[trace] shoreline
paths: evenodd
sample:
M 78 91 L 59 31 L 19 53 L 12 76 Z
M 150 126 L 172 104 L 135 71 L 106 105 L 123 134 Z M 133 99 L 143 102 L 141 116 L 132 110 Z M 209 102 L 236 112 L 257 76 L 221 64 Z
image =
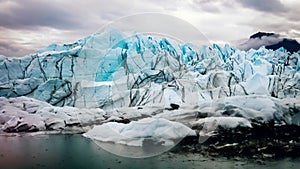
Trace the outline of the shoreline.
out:
M 141 169 L 165 168 L 179 169 L 186 168 L 186 169 L 209 168 L 227 169 L 228 168 L 239 168 L 250 169 L 255 167 L 257 169 L 279 169 L 283 168 L 296 169 L 300 166 L 300 158 L 289 158 L 287 157 L 279 159 L 262 159 L 240 158 L 233 158 L 221 156 L 205 156 L 200 153 L 184 152 L 173 149 L 156 156 L 145 158 L 128 158 L 115 155 L 107 151 L 96 145 L 93 141 L 78 134 L 73 134 L 69 135 L 47 135 L 39 137 L 25 137 L 8 137 L 0 136 L 0 142 L 4 151 L 0 152 L 0 165 L 5 168 L 16 169 L 39 168 L 50 169 L 54 168 L 69 169 L 67 168 L 78 169 L 86 168 L 93 169 Z M 176 148 L 182 148 L 178 144 Z
M 234 129 L 229 130 L 220 128 L 216 131 L 215 135 L 210 136 L 204 143 L 200 144 L 198 143 L 199 137 L 187 137 L 180 142 L 178 151 L 182 153 L 187 152 L 201 153 L 205 156 L 221 156 L 229 158 L 233 158 L 260 159 L 273 159 L 294 158 L 300 158 L 300 127 L 295 125 L 283 126 L 275 126 L 271 127 L 266 124 L 264 125 L 257 125 L 252 128 L 248 128 L 238 127 Z
M 169 152 L 177 154 L 197 154 L 209 158 L 222 157 L 230 159 L 242 159 L 263 160 L 261 161 L 270 160 L 278 160 L 288 158 L 300 158 L 300 126 L 293 125 L 285 126 L 273 126 L 271 127 L 266 124 L 264 125 L 257 125 L 252 128 L 238 127 L 234 129 L 230 129 L 218 128 L 213 135 L 209 136 L 205 142 L 199 144 L 199 136 L 187 136 L 180 141 L 177 145 L 172 148 Z M 0 133 L 0 137 L 22 137 L 31 136 L 33 137 L 41 135 L 51 136 L 52 135 L 69 135 L 74 136 L 78 135 L 82 136 L 82 132 L 74 131 L 65 131 L 47 131 L 15 133 Z

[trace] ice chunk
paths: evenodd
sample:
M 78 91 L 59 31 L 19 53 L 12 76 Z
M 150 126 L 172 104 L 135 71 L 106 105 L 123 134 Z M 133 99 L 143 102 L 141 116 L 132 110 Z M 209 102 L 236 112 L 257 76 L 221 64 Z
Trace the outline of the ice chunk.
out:
M 73 130 L 76 132 L 80 132 L 84 131 L 82 127 L 86 126 L 90 126 L 96 123 L 100 123 L 106 119 L 102 116 L 106 113 L 101 109 L 97 108 L 91 109 L 79 109 L 79 108 L 64 106 L 66 107 L 56 107 L 44 102 L 22 96 L 24 97 L 11 98 L 9 99 L 0 97 L 0 125 L 3 125 L 2 130 L 9 132 L 30 132 L 34 131 L 57 130 Z
M 244 87 L 248 94 L 263 94 L 268 95 L 271 93 L 268 90 L 269 83 L 269 79 L 268 76 L 264 76 L 258 73 L 256 73 L 250 78 L 246 81 Z
M 113 142 L 117 144 L 122 144 L 132 146 L 143 146 L 143 142 L 147 139 L 151 139 L 155 142 L 160 143 L 163 145 L 170 145 L 174 144 L 174 140 L 183 138 L 188 135 L 195 135 L 195 132 L 193 130 L 182 124 L 177 122 L 173 122 L 165 119 L 146 118 L 141 120 L 132 122 L 128 124 L 125 124 L 113 122 L 106 123 L 102 125 L 98 126 L 94 126 L 94 128 L 87 132 L 82 135 L 84 136 L 98 141 L 109 142 Z
M 213 124 L 213 123 L 217 126 L 215 127 L 220 126 L 223 128 L 232 129 L 230 128 L 243 127 L 247 127 L 252 128 L 250 121 L 244 118 L 238 117 L 228 117 L 224 116 L 226 117 L 211 117 L 203 118 L 191 123 L 194 127 L 197 126 L 202 126 L 206 124 L 204 123 Z

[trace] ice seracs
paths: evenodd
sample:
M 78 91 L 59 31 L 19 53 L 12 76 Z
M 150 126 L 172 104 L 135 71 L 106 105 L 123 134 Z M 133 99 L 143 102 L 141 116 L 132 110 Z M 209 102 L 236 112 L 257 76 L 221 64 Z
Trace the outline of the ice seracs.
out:
M 0 76 L 0 96 L 9 97 L 25 96 L 44 101 L 56 106 L 69 106 L 90 108 L 95 107 L 110 109 L 126 106 L 142 106 L 160 103 L 170 106 L 173 102 L 177 105 L 187 104 L 212 99 L 239 95 L 262 94 L 278 98 L 299 97 L 299 84 L 300 56 L 298 52 L 292 54 L 281 48 L 275 51 L 262 47 L 257 50 L 241 51 L 226 44 L 223 48 L 217 45 L 196 47 L 191 44 L 181 44 L 171 39 L 154 37 L 141 34 L 133 35 L 128 37 L 114 29 L 110 29 L 103 32 L 97 33 L 82 39 L 75 43 L 63 45 L 53 45 L 21 58 L 0 57 L 0 73 L 4 76 Z M 189 99 L 188 95 L 193 95 L 194 99 Z M 171 94 L 173 100 L 168 99 Z

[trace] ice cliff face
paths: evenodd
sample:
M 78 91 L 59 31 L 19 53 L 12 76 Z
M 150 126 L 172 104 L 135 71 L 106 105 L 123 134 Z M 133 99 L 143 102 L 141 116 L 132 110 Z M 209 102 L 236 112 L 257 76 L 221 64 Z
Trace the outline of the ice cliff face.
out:
M 21 58 L 12 58 L 0 56 L 0 96 L 11 97 L 26 96 L 49 103 L 56 106 L 97 107 L 105 109 L 160 104 L 169 109 L 175 109 L 185 104 L 190 105 L 205 101 L 233 96 L 256 95 L 265 95 L 278 98 L 299 98 L 300 86 L 300 53 L 290 53 L 282 48 L 275 51 L 266 49 L 262 47 L 257 50 L 242 51 L 232 48 L 227 45 L 223 48 L 217 45 L 197 47 L 191 44 L 181 44 L 171 39 L 155 37 L 146 35 L 137 34 L 129 37 L 115 30 L 109 30 L 104 32 L 94 34 L 72 44 L 62 45 L 51 45 L 32 54 Z

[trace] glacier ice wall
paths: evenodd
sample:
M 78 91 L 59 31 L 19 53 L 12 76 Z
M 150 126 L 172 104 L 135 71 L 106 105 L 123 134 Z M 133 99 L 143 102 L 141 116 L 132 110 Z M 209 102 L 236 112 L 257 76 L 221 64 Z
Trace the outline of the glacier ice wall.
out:
M 300 53 L 290 53 L 282 48 L 275 51 L 266 49 L 262 47 L 257 50 L 242 51 L 232 48 L 228 45 L 221 47 L 217 45 L 196 47 L 192 44 L 181 44 L 171 39 L 140 34 L 136 34 L 129 37 L 115 30 L 107 30 L 84 38 L 72 44 L 57 45 L 53 44 L 32 54 L 19 58 L 13 58 L 0 56 L 0 96 L 11 97 L 25 96 L 44 101 L 56 106 L 97 107 L 108 109 L 119 107 L 136 106 L 155 104 L 162 104 L 167 108 L 175 108 L 179 105 L 186 104 L 196 104 L 202 101 L 241 95 L 250 95 L 255 94 L 272 96 L 278 98 L 299 98 L 300 84 Z

